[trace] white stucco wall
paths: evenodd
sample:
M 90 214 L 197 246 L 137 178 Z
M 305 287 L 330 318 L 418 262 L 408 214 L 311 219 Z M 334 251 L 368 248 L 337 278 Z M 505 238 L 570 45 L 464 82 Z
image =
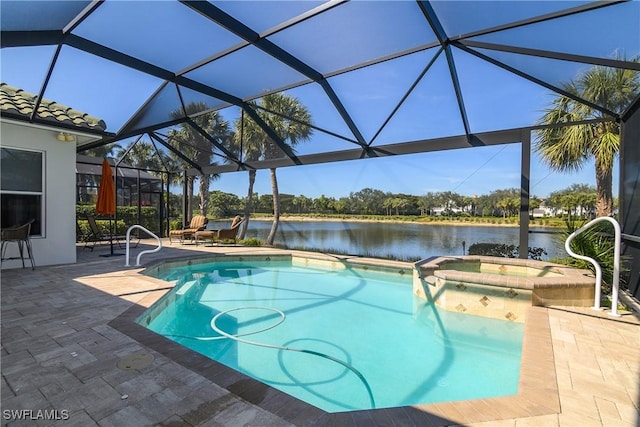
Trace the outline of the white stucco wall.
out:
M 56 139 L 57 131 L 50 129 L 20 125 L 2 120 L 0 124 L 0 144 L 5 147 L 32 149 L 44 152 L 45 171 L 44 204 L 44 228 L 42 237 L 33 237 L 31 240 L 36 267 L 46 265 L 76 263 L 75 226 L 75 177 L 76 147 L 75 143 L 61 142 Z M 2 261 L 2 269 L 22 267 L 21 260 Z M 10 243 L 5 257 L 19 256 L 16 243 Z M 30 268 L 28 258 L 24 264 Z

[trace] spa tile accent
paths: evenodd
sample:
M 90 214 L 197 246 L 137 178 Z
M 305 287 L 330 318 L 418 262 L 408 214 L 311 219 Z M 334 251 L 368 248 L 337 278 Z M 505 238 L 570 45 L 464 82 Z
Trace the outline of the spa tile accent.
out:
M 440 307 L 451 310 L 462 304 L 473 314 L 504 319 L 507 313 L 511 313 L 510 319 L 522 319 L 527 306 L 552 306 L 556 305 L 586 307 L 593 305 L 595 290 L 595 279 L 589 276 L 588 271 L 575 269 L 543 261 L 477 256 L 462 256 L 458 257 L 442 257 L 420 261 L 414 264 L 414 293 L 416 297 L 432 301 Z M 470 299 L 462 293 L 477 294 L 476 302 Z M 494 309 L 483 310 L 476 307 L 479 301 L 481 307 Z
M 456 310 L 459 312 L 466 312 L 467 310 L 465 306 L 461 304 L 459 304 L 456 306 Z

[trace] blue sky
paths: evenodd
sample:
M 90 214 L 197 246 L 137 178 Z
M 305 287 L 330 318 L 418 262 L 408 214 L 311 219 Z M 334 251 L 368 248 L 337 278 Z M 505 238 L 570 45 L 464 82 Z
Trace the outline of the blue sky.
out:
M 326 79 L 367 141 L 377 145 L 458 135 L 464 132 L 446 58 L 430 49 Z M 387 192 L 421 195 L 428 192 L 451 191 L 466 195 L 479 195 L 520 186 L 520 144 L 505 145 L 278 169 L 279 189 L 283 193 L 341 197 L 369 186 Z M 272 41 L 324 73 L 349 65 L 351 60 L 365 61 L 435 40 L 414 2 L 370 3 L 377 7 L 367 8 L 363 2 L 351 2 L 271 36 Z M 175 2 L 106 2 L 74 31 L 78 35 L 177 72 L 186 65 L 236 44 L 240 39 L 219 28 L 215 29 L 201 16 Z M 109 131 L 116 132 L 161 85 L 161 80 L 64 45 L 44 95 L 48 98 L 106 120 Z M 471 133 L 534 125 L 555 95 L 549 90 L 458 49 L 452 49 Z M 479 37 L 480 42 L 518 44 L 526 48 L 573 52 L 594 57 L 609 57 L 619 48 L 629 56 L 640 53 L 640 42 L 624 32 L 637 26 L 638 1 L 597 12 L 563 17 L 563 24 L 545 22 Z M 186 74 L 190 78 L 201 78 L 206 83 L 242 97 L 305 79 L 253 46 L 249 46 Z M 434 4 L 448 31 L 456 34 L 556 10 L 571 5 L 552 2 L 487 2 L 479 3 L 441 2 Z M 0 61 L 2 81 L 36 94 L 40 90 L 56 47 L 3 48 Z M 261 32 L 314 6 L 309 2 L 219 2 L 219 6 Z M 590 66 L 582 63 L 477 49 L 482 53 L 513 67 L 523 67 L 536 78 L 558 86 Z M 286 91 L 309 108 L 315 125 L 353 140 L 350 131 L 318 84 L 308 84 Z M 531 158 L 531 194 L 542 197 L 576 183 L 595 185 L 593 163 L 589 163 L 578 173 L 559 174 L 549 171 L 537 156 Z M 316 131 L 311 142 L 300 144 L 296 150 L 299 155 L 357 147 L 353 144 Z M 241 195 L 246 194 L 247 176 L 245 172 L 228 173 L 212 183 L 212 188 Z M 173 108 L 150 108 L 147 117 L 164 114 L 178 107 L 176 94 L 167 93 L 161 100 Z M 260 194 L 271 193 L 269 171 L 259 171 L 254 191 Z M 183 89 L 182 95 L 189 101 L 204 101 L 213 108 L 219 108 L 223 102 Z M 394 108 L 414 83 L 413 90 L 383 129 L 379 130 Z M 237 106 L 220 110 L 231 123 L 240 115 Z M 479 20 L 473 8 L 495 7 L 494 13 Z M 418 22 L 410 26 L 388 19 L 389 14 Z M 208 43 L 189 43 L 204 31 Z M 428 63 L 434 61 L 424 78 L 417 80 Z M 595 25 L 607 25 L 607 32 L 593 31 Z M 148 31 L 156 24 L 164 29 L 160 32 Z M 324 19 L 332 25 L 317 25 Z
M 466 195 L 482 195 L 498 189 L 520 187 L 520 145 L 516 144 L 464 149 L 343 162 L 332 164 L 281 168 L 277 171 L 281 193 L 304 194 L 309 197 L 324 195 L 338 198 L 368 187 L 388 192 L 422 195 L 428 192 L 451 191 Z M 474 59 L 464 55 L 459 58 L 475 73 L 461 72 L 460 76 L 462 87 L 475 96 L 468 96 L 466 105 L 473 130 L 479 132 L 497 128 L 519 127 L 535 123 L 553 96 L 548 90 L 500 70 L 493 70 Z M 88 89 L 81 92 L 71 90 L 74 83 L 86 79 L 82 72 L 87 58 L 74 51 L 68 52 L 72 63 L 56 73 L 69 73 L 67 77 L 50 86 L 49 98 L 85 111 L 100 111 L 99 117 L 107 116 L 107 123 L 122 123 L 133 111 L 132 106 L 144 101 L 156 88 L 159 81 L 135 73 L 125 72 L 101 59 L 101 73 L 91 77 L 98 80 L 119 76 L 138 89 L 132 93 L 134 99 L 123 109 L 120 101 L 128 86 L 119 85 Z M 390 130 L 384 129 L 375 140 L 374 145 L 391 143 L 395 141 L 454 135 L 463 130 L 453 97 L 448 96 L 451 90 L 431 83 L 446 72 L 439 63 L 389 122 Z M 331 82 L 368 139 L 374 135 L 394 104 L 384 99 L 399 99 L 409 82 L 396 79 L 393 68 L 385 65 L 369 75 L 370 80 L 353 76 L 350 80 L 339 76 Z M 27 48 L 27 54 L 9 50 L 3 52 L 2 81 L 36 92 L 49 59 L 50 48 Z M 545 198 L 550 192 L 566 188 L 575 183 L 595 185 L 593 165 L 590 161 L 580 172 L 569 174 L 552 173 L 536 155 L 532 157 L 531 194 Z M 319 96 L 318 88 L 308 85 L 288 91 L 308 106 L 317 125 L 346 136 L 346 127 L 328 101 Z M 298 154 L 311 154 L 327 149 L 351 149 L 356 147 L 316 131 L 312 143 L 302 143 L 297 148 Z M 247 173 L 228 173 L 212 183 L 212 188 L 241 195 L 246 195 Z M 269 171 L 258 171 L 255 187 L 257 194 L 271 193 Z M 439 112 L 427 118 L 418 118 L 416 103 L 423 103 Z M 226 119 L 232 122 L 240 115 L 237 106 L 221 110 Z M 31 62 L 34 67 L 10 67 L 8 61 Z M 421 58 L 413 57 L 396 66 L 407 67 Z M 385 85 L 376 84 L 387 76 Z M 515 90 L 520 96 L 509 96 Z M 121 141 L 125 148 L 129 142 Z M 618 189 L 615 179 L 614 192 Z
M 378 189 L 387 192 L 423 195 L 429 192 L 450 191 L 469 196 L 488 194 L 497 189 L 520 188 L 520 144 L 507 144 L 476 149 L 465 149 L 334 163 L 328 164 L 281 168 L 277 170 L 279 191 L 283 193 L 316 197 L 323 195 L 339 198 L 367 187 Z M 531 194 L 545 198 L 549 193 L 569 187 L 573 183 L 595 185 L 593 162 L 588 162 L 582 171 L 569 174 L 552 173 L 536 156 L 531 164 Z M 211 184 L 214 189 L 245 196 L 247 191 L 248 177 L 247 172 L 234 172 L 223 175 Z M 257 175 L 254 191 L 260 194 L 271 194 L 269 170 L 260 170 Z M 613 192 L 617 192 L 618 185 L 616 176 Z

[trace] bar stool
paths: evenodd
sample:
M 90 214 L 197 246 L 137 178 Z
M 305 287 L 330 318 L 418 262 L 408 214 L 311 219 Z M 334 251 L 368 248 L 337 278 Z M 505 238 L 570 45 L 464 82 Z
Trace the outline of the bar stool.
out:
M 30 239 L 30 232 L 31 224 L 36 220 L 31 220 L 25 224 L 18 226 L 6 228 L 1 230 L 1 246 L 0 250 L 1 256 L 1 261 L 19 258 L 15 257 L 6 258 L 5 255 L 8 243 L 13 242 L 17 244 L 23 268 L 25 268 L 24 255 L 24 249 L 26 245 L 27 254 L 34 270 L 35 266 Z

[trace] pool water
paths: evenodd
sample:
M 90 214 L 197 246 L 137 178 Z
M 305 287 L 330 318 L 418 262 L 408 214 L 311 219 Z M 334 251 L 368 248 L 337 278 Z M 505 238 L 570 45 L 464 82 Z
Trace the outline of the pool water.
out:
M 369 271 L 357 268 L 338 269 L 302 267 L 287 261 L 265 262 L 218 262 L 171 268 L 160 277 L 176 284 L 173 290 L 141 316 L 139 322 L 156 332 L 247 375 L 329 412 L 335 412 L 513 395 L 517 393 L 523 332 L 523 324 L 440 310 L 433 305 L 412 297 L 412 275 Z

